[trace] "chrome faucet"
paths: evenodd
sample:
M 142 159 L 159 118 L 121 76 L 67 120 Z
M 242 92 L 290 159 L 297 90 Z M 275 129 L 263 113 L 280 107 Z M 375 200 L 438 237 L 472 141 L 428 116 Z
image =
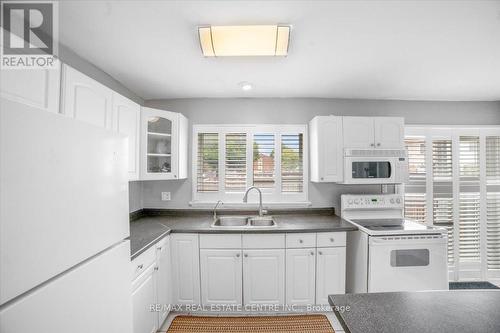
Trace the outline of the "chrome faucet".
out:
M 213 218 L 215 222 L 217 219 L 217 209 L 219 205 L 223 205 L 223 201 L 222 200 L 218 200 L 213 210 Z
M 263 209 L 262 198 L 262 194 L 261 190 L 258 187 L 252 186 L 247 189 L 243 198 L 243 202 L 247 203 L 248 201 L 248 194 L 250 190 L 254 189 L 258 191 L 259 195 L 259 217 L 262 217 L 265 213 L 266 215 L 267 211 Z

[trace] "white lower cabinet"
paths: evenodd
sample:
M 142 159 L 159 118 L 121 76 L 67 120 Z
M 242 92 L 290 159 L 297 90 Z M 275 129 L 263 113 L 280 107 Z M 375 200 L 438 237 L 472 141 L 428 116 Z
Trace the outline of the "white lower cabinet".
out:
M 147 250 L 132 261 L 132 275 L 134 279 L 132 283 L 133 323 L 134 333 L 148 333 L 155 332 L 164 322 L 169 312 L 169 305 L 172 304 L 171 297 L 171 280 L 170 235 L 161 240 L 155 245 Z
M 346 274 L 345 270 L 346 260 L 346 247 L 331 247 L 329 248 L 317 248 L 316 277 L 316 304 L 321 305 L 328 305 L 328 295 L 333 294 L 345 294 L 345 278 Z
M 291 305 L 310 305 L 315 304 L 315 287 L 316 265 L 316 248 L 304 248 L 302 249 L 286 249 L 286 304 Z
M 133 333 L 154 333 L 158 328 L 158 323 L 156 315 L 156 312 L 151 311 L 150 307 L 154 304 L 155 298 L 155 289 L 153 273 L 155 272 L 155 264 L 152 264 L 133 282 L 132 287 L 133 319 Z
M 199 267 L 200 263 L 199 256 L 199 249 L 198 234 L 179 234 L 171 234 L 172 271 L 173 294 L 173 304 L 200 304 L 200 272 Z
M 205 305 L 214 304 L 234 304 L 238 305 L 242 304 L 242 270 L 241 249 L 201 249 L 200 254 L 201 282 L 202 283 L 201 290 L 202 303 Z
M 171 291 L 172 293 L 171 282 L 171 268 L 170 245 L 170 238 L 166 237 L 156 245 L 157 255 L 157 261 L 155 277 L 156 293 L 156 303 L 158 306 L 157 313 L 158 329 L 163 324 L 169 312 L 169 306 L 172 302 Z
M 284 304 L 285 298 L 285 249 L 271 249 L 243 250 L 243 251 L 243 299 L 246 304 Z

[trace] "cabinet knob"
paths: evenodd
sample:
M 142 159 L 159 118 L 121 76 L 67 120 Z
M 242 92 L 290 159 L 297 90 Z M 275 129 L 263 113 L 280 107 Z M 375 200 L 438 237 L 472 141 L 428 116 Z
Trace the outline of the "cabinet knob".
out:
M 334 242 L 334 238 L 330 238 L 330 242 Z
M 244 254 L 244 257 L 248 257 L 248 254 Z
M 314 252 L 312 251 L 311 250 L 310 255 L 314 255 Z
M 320 251 L 317 253 L 320 255 L 322 255 L 322 252 Z
M 380 145 L 381 147 L 381 143 L 377 143 L 378 148 Z
M 373 147 L 376 145 L 373 143 L 371 143 L 370 146 Z
M 177 178 L 177 175 L 174 174 L 174 178 Z
M 138 269 L 142 269 L 143 268 L 143 264 L 141 264 L 137 266 Z
M 237 252 L 236 257 L 240 257 L 240 254 L 238 253 Z
M 159 267 L 157 266 L 153 268 L 155 269 L 153 270 L 158 271 Z
M 321 180 L 324 180 L 324 177 L 321 177 Z
M 299 243 L 303 243 L 303 240 L 301 239 L 299 239 Z
M 162 249 L 162 246 L 158 246 L 157 249 L 160 250 Z

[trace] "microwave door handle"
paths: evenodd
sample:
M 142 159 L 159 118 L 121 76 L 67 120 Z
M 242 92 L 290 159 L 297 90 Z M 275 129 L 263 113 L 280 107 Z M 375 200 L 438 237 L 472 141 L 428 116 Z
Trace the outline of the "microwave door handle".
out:
M 392 168 L 393 170 L 392 165 L 392 163 L 388 163 L 388 167 L 389 177 L 387 178 L 391 178 L 392 176 Z

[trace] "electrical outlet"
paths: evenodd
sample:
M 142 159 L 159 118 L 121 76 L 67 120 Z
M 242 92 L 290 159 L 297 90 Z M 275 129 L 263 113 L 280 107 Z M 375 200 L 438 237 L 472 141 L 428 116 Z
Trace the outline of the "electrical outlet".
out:
M 161 192 L 161 200 L 164 201 L 170 201 L 171 199 L 171 193 L 169 192 Z

